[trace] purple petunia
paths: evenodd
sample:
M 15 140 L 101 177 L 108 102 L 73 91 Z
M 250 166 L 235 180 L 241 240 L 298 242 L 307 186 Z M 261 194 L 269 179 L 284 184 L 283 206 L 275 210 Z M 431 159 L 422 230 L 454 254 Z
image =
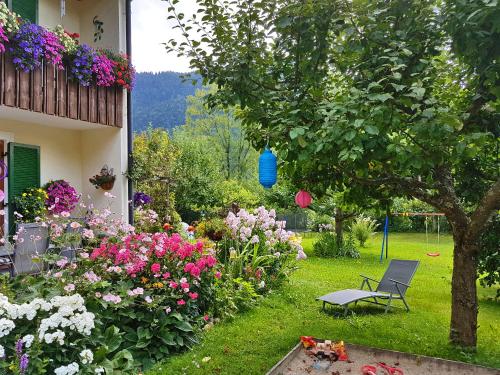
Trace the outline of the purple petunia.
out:
M 136 207 L 140 207 L 147 204 L 151 203 L 152 199 L 150 196 L 145 193 L 141 192 L 137 192 L 135 193 L 134 194 L 134 206 Z
M 23 24 L 12 38 L 12 45 L 9 49 L 13 56 L 13 61 L 16 67 L 24 71 L 29 71 L 41 66 L 43 58 L 49 63 L 56 65 L 59 69 L 63 69 L 62 60 L 62 56 L 64 49 L 60 42 L 58 37 L 53 33 L 36 24 Z
M 94 61 L 96 56 L 96 52 L 89 46 L 84 44 L 78 46 L 74 54 L 71 58 L 70 67 L 70 72 L 71 76 L 77 80 L 82 86 L 90 86 L 92 81 L 93 69 Z
M 45 29 L 39 25 L 26 23 L 20 26 L 19 30 L 14 35 L 12 39 L 12 45 L 9 49 L 13 57 L 13 61 L 17 68 L 26 72 L 34 69 L 40 66 L 45 52 L 45 39 L 44 37 Z

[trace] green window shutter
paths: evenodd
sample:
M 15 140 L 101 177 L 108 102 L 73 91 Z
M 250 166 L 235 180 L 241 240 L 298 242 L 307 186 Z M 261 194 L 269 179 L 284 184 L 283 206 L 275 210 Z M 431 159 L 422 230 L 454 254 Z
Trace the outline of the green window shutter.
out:
M 38 0 L 12 0 L 12 11 L 18 14 L 24 19 L 28 20 L 33 23 L 37 23 L 38 4 Z
M 12 235 L 15 231 L 15 223 L 12 203 L 15 197 L 20 195 L 26 189 L 32 187 L 36 188 L 40 187 L 40 150 L 39 146 L 28 145 L 10 142 L 8 145 L 8 187 L 9 219 L 9 233 Z

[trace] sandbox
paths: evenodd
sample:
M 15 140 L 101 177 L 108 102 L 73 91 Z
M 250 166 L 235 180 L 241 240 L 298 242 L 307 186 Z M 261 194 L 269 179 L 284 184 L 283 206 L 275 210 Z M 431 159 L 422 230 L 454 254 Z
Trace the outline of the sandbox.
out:
M 349 361 L 338 361 L 332 362 L 327 359 L 320 360 L 308 354 L 300 342 L 278 363 L 266 375 L 362 375 L 361 369 L 363 365 L 374 365 L 378 362 L 382 362 L 388 365 L 400 368 L 405 375 L 426 375 L 430 374 L 437 375 L 500 375 L 500 370 L 453 361 L 388 350 L 378 349 L 346 343 L 345 348 L 349 357 Z M 388 374 L 380 368 L 376 371 L 376 375 Z

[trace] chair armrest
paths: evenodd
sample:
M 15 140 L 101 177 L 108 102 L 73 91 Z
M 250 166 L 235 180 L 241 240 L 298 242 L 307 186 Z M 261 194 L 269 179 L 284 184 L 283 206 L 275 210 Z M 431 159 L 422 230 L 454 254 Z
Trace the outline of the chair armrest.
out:
M 400 284 L 405 286 L 409 288 L 410 286 L 410 285 L 399 281 L 392 279 L 388 279 L 391 281 L 397 284 Z
M 376 282 L 376 283 L 380 283 L 380 281 L 374 279 L 364 275 L 360 274 L 360 278 L 361 277 L 364 279 L 370 280 Z

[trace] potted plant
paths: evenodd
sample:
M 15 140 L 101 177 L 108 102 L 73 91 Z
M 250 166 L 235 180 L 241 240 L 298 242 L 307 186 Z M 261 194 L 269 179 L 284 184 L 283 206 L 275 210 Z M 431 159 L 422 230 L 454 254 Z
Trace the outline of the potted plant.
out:
M 108 166 L 104 165 L 100 172 L 100 173 L 89 179 L 90 182 L 98 189 L 100 188 L 107 191 L 111 190 L 113 187 L 116 179 L 116 175 L 112 172 L 114 172 L 113 168 L 108 168 Z

